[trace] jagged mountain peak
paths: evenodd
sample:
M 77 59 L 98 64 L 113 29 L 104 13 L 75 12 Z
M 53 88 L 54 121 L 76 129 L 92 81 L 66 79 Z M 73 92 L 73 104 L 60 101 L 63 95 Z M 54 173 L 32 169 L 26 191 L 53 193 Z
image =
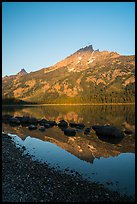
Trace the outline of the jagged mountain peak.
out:
M 86 63 L 84 62 L 89 60 L 88 59 L 92 56 L 94 52 L 98 51 L 100 50 L 94 50 L 92 45 L 88 45 L 90 46 L 87 46 L 78 50 L 69 56 L 67 57 L 63 60 L 55 64 L 53 67 L 58 68 L 62 67 L 63 66 L 70 66 L 70 64 L 74 67 L 81 62 L 82 63 Z
M 92 45 L 88 45 L 90 46 L 87 46 L 78 50 L 77 52 L 87 52 L 88 51 L 93 52 L 94 50 Z
M 3 78 L 2 83 L 2 97 L 7 98 L 12 97 L 29 102 L 42 103 L 55 103 L 59 104 L 72 103 L 103 103 L 130 102 L 134 102 L 134 98 L 135 90 L 134 86 L 135 84 L 135 56 L 122 56 L 115 52 L 94 50 L 93 49 L 92 45 L 84 47 L 74 53 L 63 60 L 50 67 L 39 70 L 38 71 L 29 73 L 25 75 L 27 72 L 23 69 L 16 75 L 11 76 Z
M 22 75 L 27 74 L 26 70 L 24 69 L 25 68 L 21 69 L 21 71 L 16 74 L 18 75 Z

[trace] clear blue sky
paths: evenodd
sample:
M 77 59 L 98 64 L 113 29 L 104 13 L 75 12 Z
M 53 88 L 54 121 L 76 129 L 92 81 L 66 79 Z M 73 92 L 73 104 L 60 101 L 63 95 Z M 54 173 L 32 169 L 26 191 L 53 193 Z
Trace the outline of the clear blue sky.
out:
M 3 2 L 2 5 L 2 76 L 15 74 L 20 71 L 20 69 L 24 68 L 29 72 L 39 70 L 39 69 L 53 65 L 81 48 L 86 46 L 92 44 L 94 49 L 113 51 L 115 51 L 123 55 L 131 55 L 135 54 L 135 2 Z

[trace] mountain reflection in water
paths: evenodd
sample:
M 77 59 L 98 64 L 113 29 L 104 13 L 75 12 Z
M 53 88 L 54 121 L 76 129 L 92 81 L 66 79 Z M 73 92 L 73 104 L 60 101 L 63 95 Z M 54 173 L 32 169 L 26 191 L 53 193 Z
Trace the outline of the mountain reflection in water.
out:
M 23 107 L 3 106 L 2 114 L 9 114 L 13 116 L 26 116 L 35 117 L 38 119 L 44 118 L 48 120 L 54 120 L 58 123 L 60 120 L 64 120 L 70 123 L 84 123 L 85 127 L 82 132 L 78 130 L 75 136 L 66 136 L 62 130 L 57 126 L 49 128 L 42 132 L 37 129 L 31 131 L 26 127 L 19 126 L 13 127 L 8 124 L 2 123 L 2 132 L 16 134 L 15 138 L 18 142 L 26 147 L 25 152 L 33 156 L 32 158 L 40 161 L 44 161 L 55 168 L 59 166 L 62 170 L 69 169 L 69 173 L 72 170 L 77 172 L 87 179 L 97 182 L 102 183 L 111 190 L 115 190 L 123 194 L 132 195 L 134 198 L 135 188 L 135 146 L 135 112 L 134 105 L 127 105 L 125 106 L 41 106 Z M 125 134 L 124 137 L 118 140 L 114 138 L 104 138 L 97 135 L 92 128 L 89 135 L 84 134 L 85 128 L 89 128 L 94 125 L 104 125 L 106 124 L 112 125 L 121 130 L 128 130 L 133 133 L 131 135 Z
M 77 157 L 88 162 L 93 163 L 94 158 L 98 158 L 102 157 L 106 158 L 128 152 L 134 153 L 135 149 L 135 135 L 126 135 L 122 138 L 118 139 L 114 138 L 103 138 L 95 134 L 94 130 L 91 130 L 90 135 L 85 135 L 84 131 L 80 132 L 77 132 L 75 137 L 66 136 L 60 128 L 55 126 L 51 128 L 47 129 L 43 132 L 40 132 L 39 129 L 31 131 L 26 127 L 19 126 L 13 127 L 7 124 L 3 124 L 3 128 L 4 132 L 14 133 L 18 135 L 23 139 L 29 136 L 53 143 L 64 149 Z M 45 118 L 48 120 L 54 120 L 58 122 L 63 119 L 67 121 L 68 123 L 72 122 L 79 123 L 84 123 L 86 127 L 90 127 L 96 124 L 102 125 L 107 124 L 113 125 L 121 130 L 128 129 L 135 131 L 135 124 L 134 105 L 130 106 L 125 106 L 49 106 L 15 107 L 3 107 L 3 114 L 9 114 L 15 116 L 20 116 L 27 115 L 33 117 L 40 118 L 38 119 Z

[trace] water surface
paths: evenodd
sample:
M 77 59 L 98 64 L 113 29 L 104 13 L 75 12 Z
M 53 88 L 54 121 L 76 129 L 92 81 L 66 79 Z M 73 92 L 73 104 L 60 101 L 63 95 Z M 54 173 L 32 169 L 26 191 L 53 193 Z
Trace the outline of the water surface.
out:
M 24 154 L 28 153 L 33 156 L 33 160 L 38 160 L 42 162 L 46 162 L 52 166 L 64 170 L 69 170 L 68 173 L 73 171 L 77 172 L 86 179 L 102 183 L 112 190 L 116 190 L 121 193 L 134 196 L 135 190 L 135 149 L 135 115 L 134 106 L 127 105 L 125 106 L 54 106 L 20 107 L 3 107 L 3 114 L 10 114 L 14 116 L 21 116 L 26 115 L 38 118 L 45 118 L 49 120 L 54 120 L 57 122 L 62 119 L 66 120 L 68 123 L 71 122 L 84 123 L 86 127 L 90 127 L 96 124 L 102 124 L 100 125 L 108 124 L 113 125 L 121 130 L 130 129 L 134 133 L 131 135 L 125 135 L 121 140 L 110 140 L 104 141 L 99 138 L 92 129 L 90 135 L 85 135 L 84 131 L 78 132 L 75 137 L 66 136 L 62 130 L 56 126 L 48 129 L 44 132 L 40 132 L 38 129 L 31 131 L 26 127 L 19 126 L 14 128 L 4 123 L 2 127 L 4 132 L 12 133 L 12 136 L 16 144 L 24 145 L 26 148 Z

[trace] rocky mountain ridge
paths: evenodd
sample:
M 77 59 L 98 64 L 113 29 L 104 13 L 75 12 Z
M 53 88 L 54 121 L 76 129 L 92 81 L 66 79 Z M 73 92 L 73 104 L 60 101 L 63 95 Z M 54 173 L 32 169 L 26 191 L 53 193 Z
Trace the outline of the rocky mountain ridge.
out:
M 21 76 L 28 73 L 26 71 L 24 68 L 22 69 L 21 70 L 21 71 L 16 74 Z
M 50 67 L 41 69 L 37 71 L 26 74 L 26 71 L 23 70 L 20 72 L 24 74 L 18 74 L 11 77 L 6 77 L 2 79 L 2 93 L 3 99 L 8 98 L 14 98 L 28 102 L 41 103 L 71 103 L 69 104 L 78 103 L 105 103 L 128 102 L 134 102 L 135 86 L 135 55 L 127 56 L 123 56 L 115 52 L 104 51 L 94 50 L 91 44 L 90 45 L 77 51 L 63 60 Z

